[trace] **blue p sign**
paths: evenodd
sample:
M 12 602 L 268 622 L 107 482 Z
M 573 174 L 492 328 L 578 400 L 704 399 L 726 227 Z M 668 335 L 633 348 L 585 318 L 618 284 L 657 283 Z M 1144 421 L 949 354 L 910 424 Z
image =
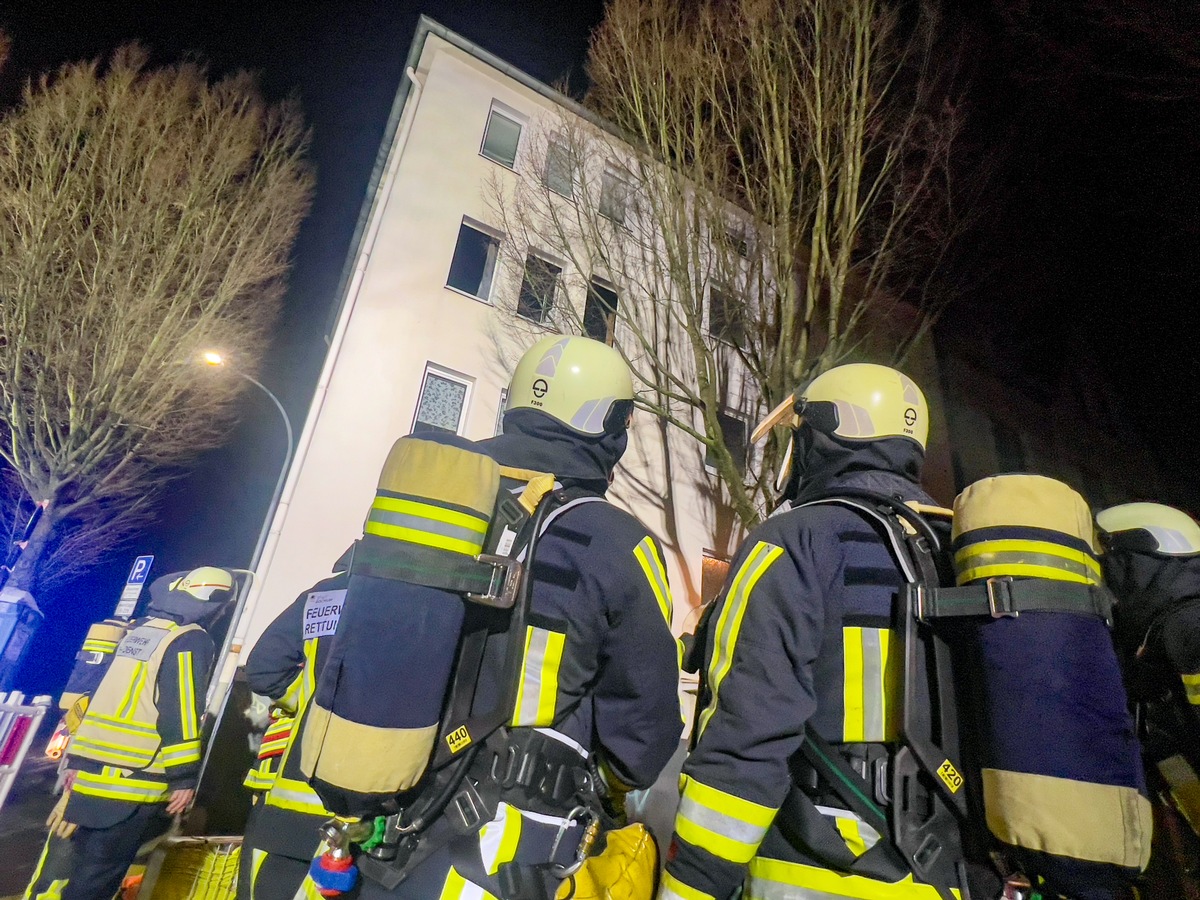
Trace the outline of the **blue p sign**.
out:
M 154 555 L 138 556 L 132 567 L 126 583 L 132 585 L 136 584 L 139 585 L 145 582 L 154 559 Z

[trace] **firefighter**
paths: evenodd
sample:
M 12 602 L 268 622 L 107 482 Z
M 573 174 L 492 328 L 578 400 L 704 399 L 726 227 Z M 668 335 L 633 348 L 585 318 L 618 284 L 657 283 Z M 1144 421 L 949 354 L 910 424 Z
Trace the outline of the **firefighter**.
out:
M 928 429 L 928 407 L 919 386 L 894 368 L 852 363 L 831 369 L 811 382 L 801 398 L 782 407 L 794 428 L 784 507 L 750 534 L 734 559 L 725 589 L 706 618 L 700 637 L 704 671 L 692 752 L 683 769 L 682 794 L 659 900 L 727 900 L 744 882 L 746 898 L 938 898 L 938 893 L 903 870 L 869 876 L 840 874 L 880 840 L 880 834 L 836 798 L 800 753 L 806 723 L 872 782 L 884 777 L 888 742 L 895 739 L 900 708 L 892 626 L 893 601 L 904 579 L 882 533 L 855 511 L 840 505 L 798 506 L 815 495 L 837 489 L 866 490 L 908 502 L 933 503 L 919 486 Z M 794 788 L 809 800 L 805 821 L 777 815 Z
M 205 565 L 178 576 L 156 592 L 153 585 L 146 617 L 134 621 L 114 652 L 113 659 L 68 747 L 69 768 L 75 772 L 73 784 L 50 823 L 52 832 L 72 839 L 74 862 L 69 879 L 62 891 L 62 900 L 111 900 L 141 845 L 167 831 L 174 817 L 191 805 L 202 756 L 201 719 L 214 650 L 208 631 L 220 622 L 232 592 L 233 578 L 227 570 Z
M 481 752 L 466 779 L 486 798 L 487 818 L 455 834 L 452 818 L 464 805 L 454 801 L 421 833 L 422 858 L 403 870 L 401 882 L 390 890 L 369 876 L 361 881 L 361 898 L 405 898 L 552 897 L 561 877 L 550 866 L 572 864 L 594 819 L 580 805 L 579 794 L 602 789 L 611 796 L 651 785 L 677 748 L 682 725 L 678 696 L 678 650 L 670 629 L 672 606 L 661 547 L 637 519 L 603 500 L 627 443 L 634 400 L 631 371 L 615 349 L 587 338 L 550 336 L 535 344 L 519 361 L 510 385 L 502 435 L 469 446 L 492 458 L 504 468 L 552 474 L 572 500 L 556 509 L 534 550 L 532 602 L 526 625 L 515 702 L 504 737 L 503 757 Z M 493 709 L 499 691 L 508 634 L 488 637 L 474 699 L 477 709 Z M 335 650 L 344 667 L 354 664 L 353 648 L 341 646 L 354 598 L 348 595 Z M 342 758 L 327 740 L 319 757 L 335 774 Z M 346 744 L 345 767 L 364 749 Z M 326 717 L 329 735 L 343 722 Z
M 1104 552 L 1101 558 L 1106 582 L 1117 597 L 1115 637 L 1122 659 L 1130 698 L 1135 705 L 1148 781 L 1156 798 L 1155 850 L 1148 878 L 1151 884 L 1178 879 L 1170 888 L 1160 887 L 1162 894 L 1192 895 L 1197 889 L 1195 873 L 1200 859 L 1200 674 L 1200 525 L 1183 511 L 1162 504 L 1141 502 L 1110 507 L 1095 516 Z
M 264 631 L 246 661 L 246 676 L 249 689 L 272 700 L 273 712 L 259 754 L 259 763 L 249 773 L 245 786 L 260 792 L 246 826 L 237 893 L 242 900 L 290 900 L 303 882 L 319 842 L 318 829 L 331 816 L 300 771 L 299 746 L 295 739 L 327 654 L 328 645 L 336 627 L 346 589 L 346 556 L 335 563 L 333 576 L 318 582 L 295 599 Z

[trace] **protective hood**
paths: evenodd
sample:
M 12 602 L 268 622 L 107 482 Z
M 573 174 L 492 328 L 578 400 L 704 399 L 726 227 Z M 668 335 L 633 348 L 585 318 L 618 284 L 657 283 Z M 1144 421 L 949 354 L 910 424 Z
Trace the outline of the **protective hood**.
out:
M 171 584 L 188 575 L 191 569 L 162 576 L 150 584 L 150 599 L 145 615 L 171 619 L 181 625 L 197 624 L 208 632 L 214 628 L 229 609 L 232 594 L 224 597 L 218 595 L 207 601 L 202 601 L 185 592 L 170 589 Z
M 841 485 L 854 486 L 901 496 L 905 499 L 916 499 L 917 495 L 925 496 L 918 486 L 925 453 L 914 441 L 904 438 L 885 438 L 868 441 L 844 441 L 809 427 L 796 430 L 792 472 L 783 496 L 797 503 Z
M 1189 599 L 1200 598 L 1200 556 L 1171 556 L 1131 551 L 1107 551 L 1101 557 L 1105 581 L 1118 600 L 1115 624 L 1118 643 L 1127 651 L 1134 652 L 1140 646 L 1156 616 Z
M 587 437 L 573 431 L 545 413 L 531 409 L 516 409 L 504 414 L 504 434 L 478 443 L 478 448 L 502 465 L 531 469 L 554 474 L 564 487 L 579 487 L 603 495 L 608 487 L 612 473 L 627 448 L 628 432 Z

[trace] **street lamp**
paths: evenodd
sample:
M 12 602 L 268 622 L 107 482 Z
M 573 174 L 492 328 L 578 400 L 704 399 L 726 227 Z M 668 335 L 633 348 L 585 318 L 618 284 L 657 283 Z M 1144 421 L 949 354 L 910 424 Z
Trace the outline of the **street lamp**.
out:
M 294 444 L 292 423 L 286 411 L 276 395 L 256 379 L 244 372 L 227 364 L 225 356 L 218 351 L 209 349 L 201 353 L 200 360 L 205 365 L 217 368 L 228 368 L 232 372 L 256 387 L 270 399 L 282 418 L 286 432 L 287 445 L 283 463 L 278 475 L 271 500 L 265 515 L 249 566 L 251 571 L 257 566 L 270 531 L 271 525 L 293 457 Z M 237 599 L 217 660 L 219 667 L 216 688 L 221 692 L 226 688 L 224 673 L 227 658 L 248 594 L 250 580 L 246 579 Z M 214 697 L 209 697 L 210 704 Z

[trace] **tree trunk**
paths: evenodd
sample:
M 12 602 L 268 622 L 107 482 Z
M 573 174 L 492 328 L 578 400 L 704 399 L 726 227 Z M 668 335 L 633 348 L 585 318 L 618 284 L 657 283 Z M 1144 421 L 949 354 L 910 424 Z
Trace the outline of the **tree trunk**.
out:
M 6 585 L 33 593 L 37 577 L 38 565 L 56 528 L 57 522 L 53 512 L 48 508 L 38 521 L 23 550 L 21 551 Z

